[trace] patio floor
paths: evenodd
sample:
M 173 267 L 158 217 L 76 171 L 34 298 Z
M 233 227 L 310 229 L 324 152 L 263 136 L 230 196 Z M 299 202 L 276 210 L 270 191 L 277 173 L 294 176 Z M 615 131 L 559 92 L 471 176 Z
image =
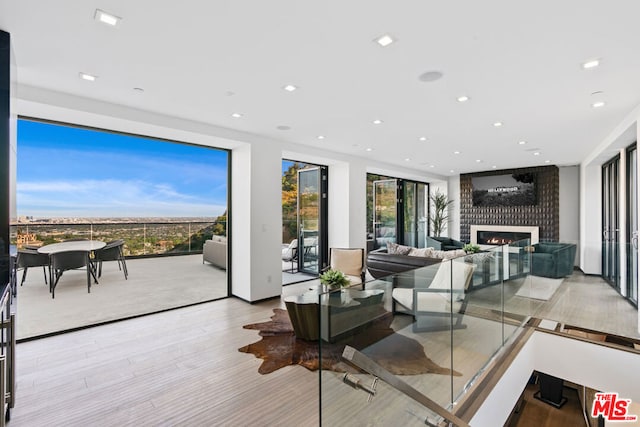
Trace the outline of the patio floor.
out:
M 181 256 L 135 259 L 127 260 L 129 276 L 126 281 L 116 262 L 105 262 L 99 284 L 92 284 L 91 293 L 87 293 L 86 270 L 65 271 L 56 288 L 55 299 L 52 299 L 40 268 L 31 268 L 23 287 L 18 286 L 17 309 L 20 319 L 17 323 L 17 340 L 51 333 L 164 310 L 216 299 L 227 296 L 226 271 L 202 262 L 202 255 Z M 18 272 L 18 284 L 22 277 L 22 272 Z

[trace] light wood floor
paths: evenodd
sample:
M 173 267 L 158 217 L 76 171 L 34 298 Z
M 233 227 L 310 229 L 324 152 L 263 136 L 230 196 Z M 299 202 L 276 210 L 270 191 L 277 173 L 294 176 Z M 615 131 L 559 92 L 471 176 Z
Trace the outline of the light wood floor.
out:
M 259 339 L 256 331 L 243 329 L 242 325 L 269 320 L 273 308 L 284 306 L 278 299 L 256 304 L 248 304 L 234 298 L 222 300 L 43 339 L 18 344 L 16 406 L 12 412 L 11 426 L 127 426 L 131 425 L 242 426 L 295 426 L 318 425 L 319 375 L 299 366 L 286 367 L 267 375 L 256 373 L 261 361 L 252 355 L 238 352 L 238 348 Z M 638 320 L 636 310 L 619 310 L 614 317 L 608 311 L 612 305 L 597 303 L 598 299 L 608 297 L 610 287 L 597 279 L 574 274 L 549 302 L 550 312 L 572 323 L 579 309 L 558 302 L 565 297 L 583 304 L 578 294 L 582 290 L 590 303 L 588 309 L 595 318 L 620 317 L 612 323 L 627 326 Z M 335 386 L 339 393 L 329 393 L 327 381 L 322 392 L 327 406 L 352 393 L 341 402 L 356 406 L 363 412 L 384 407 L 386 400 L 377 398 L 368 407 L 363 393 L 341 384 Z M 479 363 L 488 356 L 467 340 L 461 340 L 461 348 Z M 283 288 L 283 294 L 294 294 L 314 284 L 309 282 Z M 440 365 L 446 364 L 432 347 L 426 347 L 427 355 Z M 405 413 L 413 417 L 420 409 L 407 400 Z M 464 367 L 465 377 L 474 369 L 463 360 L 456 360 L 454 365 Z M 338 420 L 325 416 L 325 425 L 344 425 Z M 405 378 L 419 385 L 420 378 Z M 432 341 L 437 344 L 439 337 L 433 334 Z M 337 415 L 338 409 L 325 406 Z
M 241 325 L 267 320 L 272 308 L 279 305 L 279 301 L 250 305 L 233 298 L 20 344 L 17 349 L 17 404 L 12 413 L 11 426 L 99 426 L 186 425 L 201 426 L 224 425 L 318 425 L 318 376 L 302 367 L 288 367 L 264 376 L 257 373 L 260 361 L 252 356 L 238 352 L 238 348 L 258 339 L 256 331 L 244 330 Z

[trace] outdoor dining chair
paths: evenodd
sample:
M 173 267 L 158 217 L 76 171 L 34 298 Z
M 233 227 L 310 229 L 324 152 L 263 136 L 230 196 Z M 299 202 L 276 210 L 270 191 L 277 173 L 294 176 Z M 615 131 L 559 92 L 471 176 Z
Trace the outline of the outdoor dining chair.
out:
M 109 242 L 102 248 L 94 251 L 94 262 L 97 266 L 97 273 L 98 277 L 101 277 L 102 271 L 102 265 L 103 261 L 117 261 L 118 263 L 119 270 L 123 271 L 126 281 L 128 277 L 128 272 L 123 250 L 125 241 L 121 239 Z
M 87 251 L 66 251 L 64 252 L 58 252 L 50 254 L 51 268 L 53 276 L 50 279 L 50 291 L 52 295 L 52 298 L 55 298 L 55 289 L 60 279 L 65 271 L 82 268 L 86 268 L 87 272 L 87 285 L 88 293 L 90 293 L 91 283 L 92 276 L 96 284 L 98 283 L 93 266 L 91 262 Z
M 21 287 L 26 279 L 28 269 L 31 267 L 43 267 L 45 284 L 47 284 L 47 268 L 49 265 L 49 255 L 38 253 L 36 249 L 21 249 L 17 251 L 16 269 L 23 269 L 22 278 L 20 284 Z

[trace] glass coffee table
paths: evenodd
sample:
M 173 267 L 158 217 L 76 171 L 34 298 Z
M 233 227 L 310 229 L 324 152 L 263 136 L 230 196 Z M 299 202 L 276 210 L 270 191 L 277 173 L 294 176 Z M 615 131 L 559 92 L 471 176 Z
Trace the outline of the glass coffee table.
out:
M 316 290 L 311 290 L 300 295 L 286 297 L 284 300 L 296 337 L 306 340 L 316 340 L 320 338 L 328 342 L 333 342 L 345 335 L 356 332 L 381 316 L 388 313 L 384 307 L 385 290 L 381 289 L 374 289 L 360 290 L 355 287 L 329 292 L 323 292 Z

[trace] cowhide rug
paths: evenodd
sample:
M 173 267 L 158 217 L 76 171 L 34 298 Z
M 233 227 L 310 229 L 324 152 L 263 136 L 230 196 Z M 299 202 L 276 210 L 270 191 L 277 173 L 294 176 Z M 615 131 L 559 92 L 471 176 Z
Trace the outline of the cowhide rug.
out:
M 393 316 L 389 313 L 373 323 L 367 329 L 348 340 L 349 345 L 361 351 L 390 372 L 397 375 L 413 375 L 429 373 L 448 375 L 452 373 L 450 369 L 439 366 L 426 356 L 423 346 L 415 340 L 394 332 L 390 326 Z M 240 348 L 240 352 L 250 353 L 264 360 L 258 370 L 260 374 L 270 373 L 285 366 L 298 364 L 312 371 L 319 369 L 320 365 L 318 342 L 296 339 L 287 311 L 276 307 L 270 321 L 246 325 L 244 329 L 257 329 L 262 340 Z M 358 372 L 358 369 L 341 358 L 346 342 L 322 343 L 322 369 L 340 372 Z M 453 375 L 462 376 L 459 372 L 453 371 Z

